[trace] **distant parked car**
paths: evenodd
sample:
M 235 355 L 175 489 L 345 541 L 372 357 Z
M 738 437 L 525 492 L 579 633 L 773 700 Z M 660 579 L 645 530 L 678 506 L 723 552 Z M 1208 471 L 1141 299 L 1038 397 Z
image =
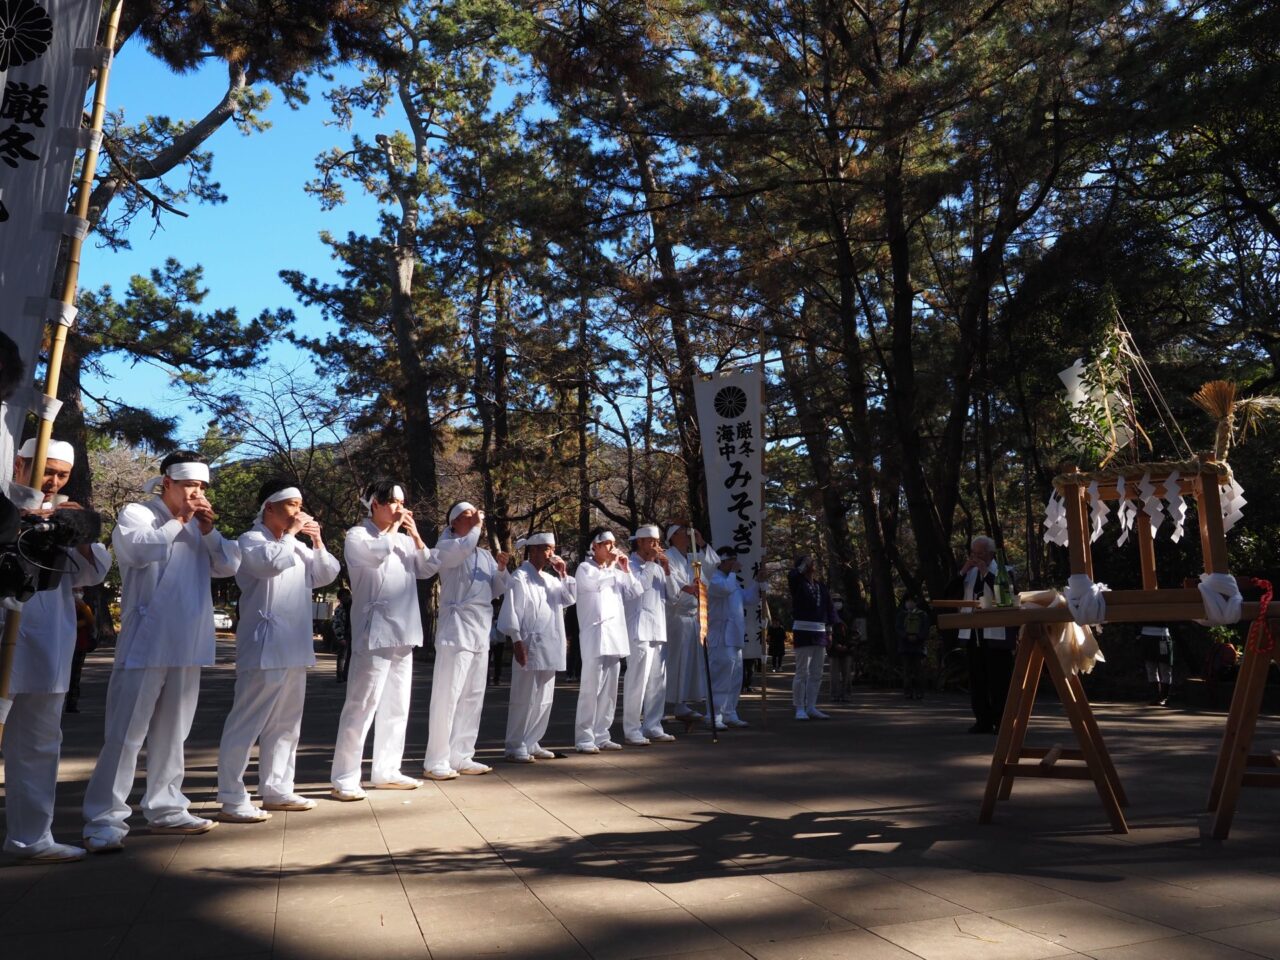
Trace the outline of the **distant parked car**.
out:
M 228 613 L 224 611 L 215 609 L 213 616 L 213 624 L 216 630 L 230 631 L 234 625 L 232 616 Z

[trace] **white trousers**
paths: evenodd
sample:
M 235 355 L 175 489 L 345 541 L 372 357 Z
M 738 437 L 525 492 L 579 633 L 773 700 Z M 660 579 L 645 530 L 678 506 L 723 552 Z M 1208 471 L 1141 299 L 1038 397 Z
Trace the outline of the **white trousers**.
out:
M 628 664 L 628 669 L 623 682 L 623 730 L 625 739 L 635 739 L 664 733 L 662 723 L 665 713 L 667 677 L 667 643 L 632 643 Z
M 148 823 L 154 826 L 174 825 L 185 819 L 190 802 L 181 790 L 184 774 L 184 743 L 191 726 L 199 697 L 200 667 L 155 667 L 151 668 L 115 668 L 111 675 L 106 698 L 104 744 L 87 786 L 83 810 L 86 823 L 83 835 L 104 840 L 121 840 L 128 832 L 127 819 L 132 812 L 128 800 L 136 777 L 138 754 L 146 742 L 146 786 L 141 807 Z
M 621 655 L 606 655 L 583 658 L 575 722 L 575 742 L 578 747 L 598 746 L 610 739 L 610 730 L 615 714 Z
M 509 756 L 524 756 L 537 750 L 549 724 L 554 695 L 556 671 L 552 670 L 528 670 L 517 667 L 513 668 L 510 689 L 509 706 L 505 739 L 505 753 Z
M 713 646 L 709 650 L 716 721 L 738 720 L 737 707 L 741 691 L 743 668 L 741 647 Z
M 225 719 L 219 753 L 218 774 L 218 801 L 223 804 L 244 805 L 250 800 L 243 779 L 254 743 L 259 743 L 258 794 L 264 802 L 290 797 L 294 792 L 295 764 L 306 691 L 306 666 L 271 669 L 237 669 L 233 706 Z
M 795 709 L 808 711 L 816 709 L 822 682 L 826 653 L 826 648 L 818 645 L 795 647 L 795 672 L 793 684 L 793 704 Z
M 489 661 L 489 650 L 472 651 L 454 647 L 436 646 L 429 716 L 428 741 L 423 763 L 424 770 L 442 773 L 449 769 L 457 769 L 471 761 L 474 755 L 483 705 Z
M 672 643 L 674 637 L 678 636 L 668 653 L 668 698 L 675 704 L 704 701 L 707 696 L 706 668 L 702 645 L 697 638 L 697 623 L 682 617 L 679 621 L 668 621 L 672 628 L 677 622 L 680 628 L 668 630 L 668 644 Z
M 340 719 L 331 774 L 331 787 L 344 792 L 354 792 L 360 788 L 364 749 L 370 726 L 374 726 L 374 737 L 371 778 L 374 783 L 386 782 L 399 775 L 403 756 L 412 683 L 413 647 L 404 646 L 380 649 L 372 652 L 352 651 L 344 704 Z
M 51 831 L 54 812 L 57 777 L 62 736 L 61 725 L 64 693 L 19 693 L 12 696 L 13 704 L 4 729 L 3 750 L 5 781 L 6 834 L 3 847 L 5 853 L 32 856 L 50 848 L 55 843 Z

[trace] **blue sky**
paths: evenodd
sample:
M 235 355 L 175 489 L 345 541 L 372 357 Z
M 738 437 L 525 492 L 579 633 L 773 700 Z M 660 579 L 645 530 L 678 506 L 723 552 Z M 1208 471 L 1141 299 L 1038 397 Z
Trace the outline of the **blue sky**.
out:
M 357 189 L 349 191 L 348 204 L 327 213 L 302 188 L 314 174 L 314 158 L 329 148 L 347 144 L 352 132 L 328 125 L 329 109 L 315 84 L 310 105 L 292 111 L 277 92 L 263 116 L 273 125 L 263 132 L 244 136 L 230 123 L 216 133 L 207 144 L 214 154 L 213 176 L 229 199 L 224 205 L 190 205 L 187 219 L 166 214 L 157 230 L 146 215 L 135 221 L 130 236 L 134 249 L 117 253 L 94 245 L 86 248 L 80 280 L 82 289 L 95 289 L 107 283 L 120 293 L 134 274 L 144 274 L 171 255 L 186 265 L 202 264 L 209 295 L 203 309 L 234 306 L 246 318 L 263 310 L 289 306 L 299 315 L 299 329 L 312 333 L 324 328 L 318 315 L 301 309 L 277 273 L 291 267 L 324 279 L 335 278 L 335 266 L 318 236 L 322 229 L 338 234 L 376 229 L 376 205 Z M 149 114 L 191 119 L 201 116 L 223 96 L 226 74 L 217 64 L 197 74 L 176 76 L 141 47 L 130 45 L 116 59 L 109 85 L 109 108 L 125 111 L 126 121 L 137 121 Z M 113 361 L 109 367 L 111 383 L 86 381 L 87 390 L 181 416 L 180 435 L 187 438 L 202 435 L 206 418 L 188 410 L 181 392 L 170 387 L 167 375 L 160 370 Z M 285 344 L 270 349 L 270 360 L 287 364 L 305 361 L 307 357 Z M 397 123 L 392 117 L 360 121 L 360 132 L 368 137 Z M 355 71 L 339 71 L 338 80 L 354 78 Z

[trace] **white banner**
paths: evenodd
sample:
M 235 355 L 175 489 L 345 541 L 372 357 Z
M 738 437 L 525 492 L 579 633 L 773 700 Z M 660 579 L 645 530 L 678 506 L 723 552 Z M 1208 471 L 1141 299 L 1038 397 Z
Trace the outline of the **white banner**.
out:
M 27 370 L 23 382 L 31 384 L 42 332 L 54 306 L 50 300 L 61 237 L 82 227 L 67 215 L 72 166 L 82 142 L 81 126 L 87 84 L 94 61 L 92 53 L 102 0 L 0 0 L 0 73 L 4 77 L 0 107 L 0 329 L 18 344 Z M 15 394 L 5 406 L 0 437 L 0 480 L 7 481 L 11 474 L 14 449 L 31 397 Z
M 763 448 L 764 444 L 763 383 L 760 369 L 746 368 L 712 376 L 709 380 L 695 382 L 695 396 L 705 471 L 712 546 L 718 549 L 725 545 L 736 547 L 743 570 L 740 579 L 752 578 L 760 568 L 764 545 Z M 762 657 L 759 606 L 747 610 L 747 631 L 744 659 Z

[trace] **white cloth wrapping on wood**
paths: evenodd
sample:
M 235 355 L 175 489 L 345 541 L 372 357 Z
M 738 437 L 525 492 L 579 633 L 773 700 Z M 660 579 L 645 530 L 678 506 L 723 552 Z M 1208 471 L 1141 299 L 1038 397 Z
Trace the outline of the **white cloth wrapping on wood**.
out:
M 1104 592 L 1107 588 L 1106 584 L 1094 583 L 1087 574 L 1074 574 L 1069 577 L 1066 589 L 1066 603 L 1075 623 L 1081 625 L 1099 624 L 1106 620 L 1106 604 Z
M 1044 624 L 1050 640 L 1064 671 L 1070 674 L 1090 673 L 1096 662 L 1106 662 L 1091 626 L 1073 622 Z M 1056 590 L 1020 593 L 1020 603 L 1024 606 L 1032 605 L 1050 608 L 1060 607 L 1069 602 Z
M 1236 579 L 1229 574 L 1213 573 L 1202 573 L 1198 587 L 1204 603 L 1206 614 L 1205 619 L 1196 621 L 1202 625 L 1223 625 L 1237 623 L 1240 619 L 1243 600 Z

